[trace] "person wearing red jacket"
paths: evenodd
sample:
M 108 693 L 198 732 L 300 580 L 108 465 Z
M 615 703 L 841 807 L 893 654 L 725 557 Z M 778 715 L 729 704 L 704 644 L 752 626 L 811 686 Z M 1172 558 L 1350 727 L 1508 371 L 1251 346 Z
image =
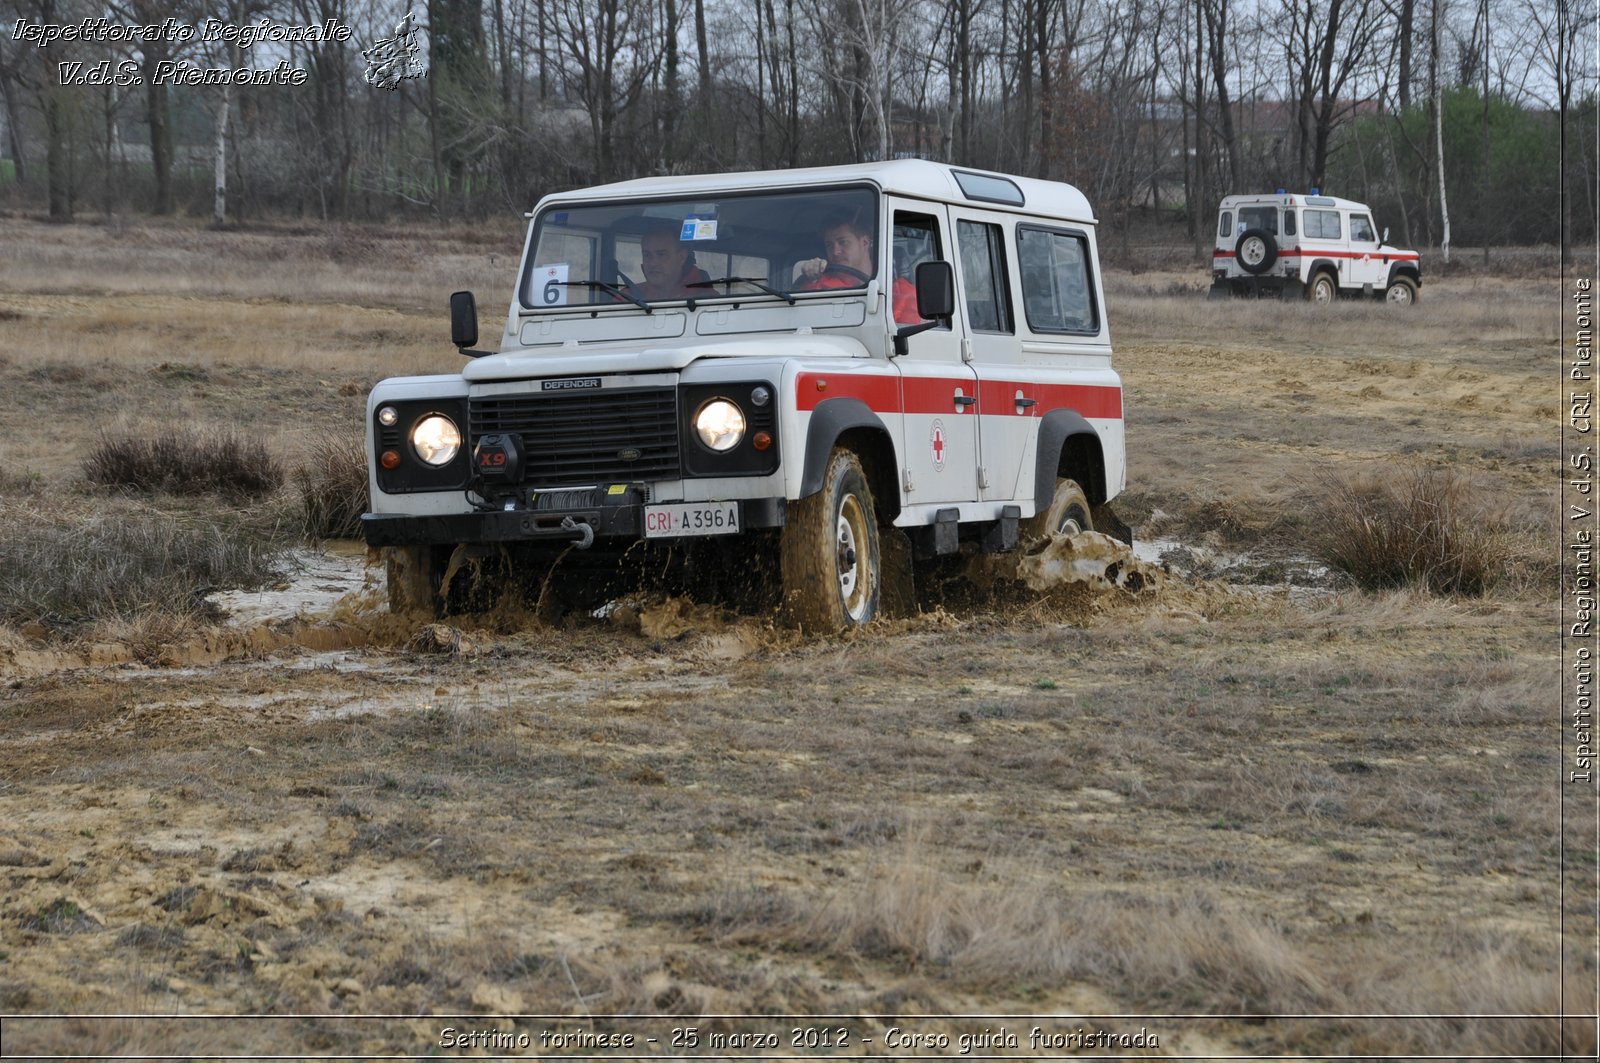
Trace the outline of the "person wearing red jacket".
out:
M 831 219 L 822 227 L 821 236 L 826 257 L 803 260 L 795 265 L 794 280 L 801 283 L 797 289 L 810 291 L 860 288 L 876 273 L 872 232 L 861 222 L 860 211 Z M 898 276 L 892 281 L 891 296 L 894 319 L 898 324 L 916 324 L 923 320 L 917 311 L 915 288 L 906 279 Z
M 632 286 L 633 293 L 647 301 L 663 301 L 707 296 L 714 293 L 708 288 L 690 286 L 710 280 L 709 274 L 695 265 L 692 252 L 679 241 L 677 227 L 660 226 L 647 231 L 641 239 L 641 253 L 643 281 Z

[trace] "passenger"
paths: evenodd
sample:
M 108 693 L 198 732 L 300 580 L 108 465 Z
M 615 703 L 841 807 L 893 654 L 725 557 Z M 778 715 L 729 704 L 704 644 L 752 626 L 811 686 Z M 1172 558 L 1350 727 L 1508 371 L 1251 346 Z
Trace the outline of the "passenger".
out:
M 812 291 L 856 288 L 862 286 L 876 274 L 877 267 L 873 250 L 873 237 L 869 227 L 861 221 L 862 210 L 833 215 L 824 223 L 820 234 L 826 256 L 799 261 L 795 266 L 793 278 L 798 290 Z M 905 278 L 896 276 L 891 284 L 894 320 L 900 324 L 916 324 L 923 320 L 917 312 L 915 288 Z
M 632 286 L 632 293 L 647 301 L 664 301 L 706 296 L 714 294 L 709 288 L 696 288 L 689 285 L 710 281 L 709 274 L 696 266 L 693 252 L 678 239 L 680 229 L 675 225 L 658 225 L 648 230 L 641 239 L 641 254 L 643 281 Z

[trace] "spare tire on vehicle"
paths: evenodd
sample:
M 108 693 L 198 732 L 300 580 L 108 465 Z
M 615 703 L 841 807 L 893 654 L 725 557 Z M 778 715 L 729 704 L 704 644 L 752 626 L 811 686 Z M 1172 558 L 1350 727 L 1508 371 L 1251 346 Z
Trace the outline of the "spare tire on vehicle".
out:
M 1258 228 L 1250 228 L 1241 234 L 1236 244 L 1235 251 L 1236 260 L 1244 271 L 1253 275 L 1259 275 L 1268 271 L 1275 263 L 1278 256 L 1278 249 L 1273 235 L 1265 230 Z

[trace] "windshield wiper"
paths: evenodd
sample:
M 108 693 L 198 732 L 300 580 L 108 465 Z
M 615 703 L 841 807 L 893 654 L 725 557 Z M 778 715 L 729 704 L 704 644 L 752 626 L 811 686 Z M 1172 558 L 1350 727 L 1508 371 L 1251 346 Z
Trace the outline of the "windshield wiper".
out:
M 712 287 L 718 285 L 729 285 L 735 283 L 743 283 L 752 285 L 767 294 L 787 300 L 788 305 L 794 305 L 797 301 L 792 294 L 767 286 L 765 277 L 744 277 L 730 276 L 722 278 L 691 283 L 686 287 Z
M 606 282 L 590 280 L 570 281 L 553 281 L 545 282 L 550 285 L 599 289 L 617 297 L 629 300 L 648 314 L 653 313 L 652 306 L 635 295 L 618 286 Z

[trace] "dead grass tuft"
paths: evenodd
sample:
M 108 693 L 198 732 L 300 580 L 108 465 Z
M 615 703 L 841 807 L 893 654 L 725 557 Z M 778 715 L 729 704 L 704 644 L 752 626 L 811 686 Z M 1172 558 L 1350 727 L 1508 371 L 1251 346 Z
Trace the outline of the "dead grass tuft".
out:
M 0 620 L 19 624 L 35 622 L 58 628 L 71 628 L 92 620 L 145 619 L 150 612 L 164 617 L 197 615 L 205 611 L 204 596 L 217 589 L 258 586 L 276 577 L 282 545 L 243 525 L 136 510 L 89 515 L 53 513 L 28 502 L 0 500 L 0 553 L 8 562 L 0 567 Z
M 1468 480 L 1451 468 L 1429 467 L 1395 475 L 1376 473 L 1360 475 L 1331 474 L 1324 479 L 1312 505 L 1312 544 L 1323 561 L 1349 575 L 1366 590 L 1414 586 L 1440 594 L 1481 595 L 1500 582 L 1506 571 L 1507 529 L 1504 519 L 1490 510 L 1480 499 Z
M 263 445 L 227 428 L 202 432 L 181 427 L 121 435 L 102 435 L 83 463 L 85 476 L 95 484 L 182 495 L 217 493 L 247 497 L 261 497 L 276 491 L 285 480 L 282 463 Z
M 345 539 L 361 537 L 360 518 L 369 508 L 369 482 L 362 438 L 359 432 L 338 432 L 329 430 L 312 438 L 307 459 L 295 470 L 293 479 L 300 497 L 303 533 L 310 539 L 326 538 Z

